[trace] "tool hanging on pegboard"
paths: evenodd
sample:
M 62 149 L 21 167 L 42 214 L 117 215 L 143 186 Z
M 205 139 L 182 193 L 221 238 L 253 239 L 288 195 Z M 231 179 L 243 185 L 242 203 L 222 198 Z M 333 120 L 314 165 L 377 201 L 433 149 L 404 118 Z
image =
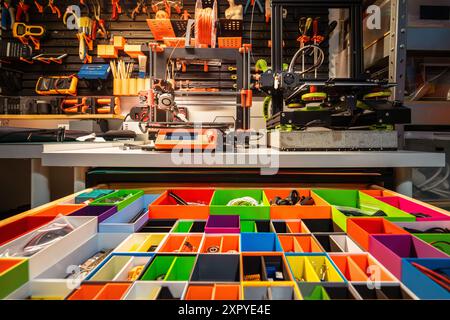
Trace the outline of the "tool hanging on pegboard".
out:
M 75 26 L 78 31 L 77 33 L 77 37 L 79 41 L 79 56 L 83 63 L 92 63 L 92 56 L 90 56 L 88 52 L 93 49 L 93 41 L 92 37 L 93 27 L 93 20 L 88 16 L 78 16 L 77 6 L 72 5 L 67 8 L 65 13 L 63 19 L 64 24 L 67 25 L 69 16 L 72 16 L 74 19 Z

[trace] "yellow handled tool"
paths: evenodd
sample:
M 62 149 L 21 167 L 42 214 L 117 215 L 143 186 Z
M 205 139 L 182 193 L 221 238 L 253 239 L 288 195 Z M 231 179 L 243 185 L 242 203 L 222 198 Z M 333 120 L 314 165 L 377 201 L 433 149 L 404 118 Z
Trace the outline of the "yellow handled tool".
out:
M 39 38 L 43 36 L 46 30 L 41 26 L 37 25 L 26 25 L 25 23 L 17 22 L 13 24 L 12 34 L 13 32 L 13 37 L 18 39 L 24 44 L 28 44 L 30 39 L 33 43 L 36 50 L 40 50 L 40 43 Z

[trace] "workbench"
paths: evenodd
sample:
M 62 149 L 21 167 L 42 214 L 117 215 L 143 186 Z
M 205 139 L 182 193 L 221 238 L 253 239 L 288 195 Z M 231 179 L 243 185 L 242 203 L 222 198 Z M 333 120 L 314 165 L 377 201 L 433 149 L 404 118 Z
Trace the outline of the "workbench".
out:
M 394 168 L 396 180 L 395 185 L 398 192 L 412 196 L 411 169 L 421 167 L 445 167 L 445 154 L 424 152 L 404 151 L 384 151 L 372 152 L 366 151 L 356 152 L 285 152 L 265 148 L 245 150 L 229 153 L 202 154 L 198 153 L 175 155 L 165 152 L 134 150 L 123 150 L 123 142 L 115 142 L 93 143 L 13 143 L 0 145 L 0 158 L 11 159 L 31 159 L 31 199 L 32 207 L 49 202 L 50 198 L 48 183 L 48 167 L 73 167 L 74 179 L 73 192 L 86 188 L 85 180 L 86 170 L 93 167 L 124 168 L 165 168 L 190 169 L 199 168 L 212 169 L 235 168 L 260 168 L 262 174 L 268 175 L 276 173 L 278 168 L 283 169 L 315 169 L 388 168 Z

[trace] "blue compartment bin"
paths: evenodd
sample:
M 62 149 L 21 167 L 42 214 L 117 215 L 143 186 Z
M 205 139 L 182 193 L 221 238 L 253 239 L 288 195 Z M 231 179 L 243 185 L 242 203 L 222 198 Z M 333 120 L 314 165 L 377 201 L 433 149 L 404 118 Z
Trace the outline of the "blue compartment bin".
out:
M 159 194 L 146 194 L 139 198 L 127 206 L 99 224 L 99 232 L 114 233 L 133 233 L 140 229 L 148 220 L 148 207 L 155 199 L 159 197 Z M 129 222 L 134 217 L 143 209 L 145 209 L 146 212 L 142 215 L 135 221 L 133 223 Z
M 275 233 L 241 233 L 241 252 L 279 252 L 283 251 L 278 239 Z
M 446 300 L 450 299 L 450 293 L 413 265 L 411 264 L 414 262 L 427 268 L 432 270 L 439 269 L 450 277 L 450 258 L 432 258 L 428 259 L 412 258 L 408 258 L 402 260 L 402 283 L 421 299 L 426 299 L 433 300 L 437 299 L 442 300 Z

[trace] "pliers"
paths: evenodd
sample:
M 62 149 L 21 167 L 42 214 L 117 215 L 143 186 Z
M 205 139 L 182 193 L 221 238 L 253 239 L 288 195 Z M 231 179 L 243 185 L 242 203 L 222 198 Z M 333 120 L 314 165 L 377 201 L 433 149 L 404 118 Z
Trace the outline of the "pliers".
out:
M 25 22 L 29 22 L 29 14 L 28 12 L 30 8 L 30 5 L 24 0 L 20 0 L 17 5 L 16 15 L 15 17 L 15 21 L 20 22 L 22 21 L 22 17 L 24 14 L 25 18 Z
M 134 21 L 136 19 L 136 15 L 137 16 L 140 14 L 146 14 L 149 19 L 150 17 L 150 13 L 148 9 L 147 2 L 146 0 L 138 0 L 135 7 L 131 13 L 131 17 Z
M 34 0 L 35 5 L 39 13 L 43 14 L 46 8 L 49 7 L 50 7 L 52 14 L 55 14 L 59 17 L 57 18 L 61 18 L 61 12 L 59 8 L 55 5 L 54 0 L 49 0 L 46 6 L 40 4 L 38 0 Z
M 124 5 L 122 0 L 111 0 L 112 2 L 112 12 L 111 19 L 112 21 L 116 21 L 119 19 L 119 15 L 123 13 L 124 13 L 125 10 L 128 16 L 129 13 L 127 9 L 123 7 Z M 125 4 L 126 6 L 126 2 L 125 0 Z
M 93 0 L 93 6 L 94 18 L 92 32 L 92 39 L 95 40 L 97 36 L 97 34 L 99 34 L 104 38 L 109 38 L 109 35 L 106 28 L 105 20 L 101 18 L 101 6 L 99 0 Z

